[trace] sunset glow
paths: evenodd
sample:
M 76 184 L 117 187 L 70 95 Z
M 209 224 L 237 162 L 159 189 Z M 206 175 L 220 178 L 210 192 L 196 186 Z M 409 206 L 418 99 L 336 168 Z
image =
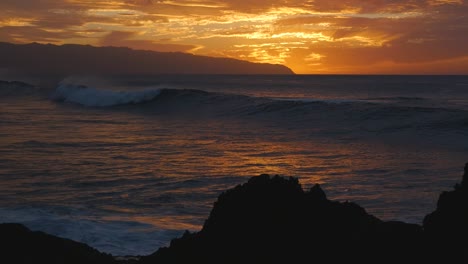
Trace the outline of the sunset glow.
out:
M 409 74 L 468 74 L 468 4 L 461 0 L 430 0 L 394 1 L 384 0 L 362 1 L 354 0 L 348 1 L 326 0 L 305 1 L 255 0 L 194 0 L 172 1 L 142 0 L 99 1 L 81 0 L 8 0 L 0 2 L 0 42 L 27 43 L 32 42 L 62 44 L 73 43 L 100 46 L 123 46 L 139 49 L 169 52 L 185 52 L 201 55 L 236 58 L 256 62 L 284 64 L 297 73 L 344 73 L 361 74 L 372 73 Z

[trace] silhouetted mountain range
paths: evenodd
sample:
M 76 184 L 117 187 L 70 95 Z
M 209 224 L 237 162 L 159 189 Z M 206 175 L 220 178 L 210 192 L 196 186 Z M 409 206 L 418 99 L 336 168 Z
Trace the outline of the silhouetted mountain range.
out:
M 68 44 L 59 46 L 50 44 L 45 45 L 36 43 L 20 45 L 0 42 L 0 67 L 25 74 L 41 74 L 58 76 L 77 75 L 104 75 L 157 74 L 293 74 L 292 70 L 282 65 L 254 63 L 228 58 L 218 58 L 175 52 L 159 52 L 138 50 L 122 47 L 96 47 L 85 45 Z

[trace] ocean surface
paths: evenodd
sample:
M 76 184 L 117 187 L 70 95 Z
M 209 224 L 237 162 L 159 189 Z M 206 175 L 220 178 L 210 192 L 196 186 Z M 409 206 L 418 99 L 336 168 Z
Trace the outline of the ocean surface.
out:
M 460 181 L 464 165 L 468 160 L 468 76 L 208 76 L 170 76 L 118 76 L 105 78 L 70 77 L 47 87 L 16 82 L 0 82 L 0 222 L 20 222 L 33 229 L 84 242 L 102 251 L 118 255 L 148 255 L 187 230 L 197 231 L 201 227 L 218 195 L 225 190 L 247 181 L 249 177 L 264 173 L 298 177 L 305 190 L 316 183 L 321 184 L 330 199 L 355 202 L 380 219 L 421 223 L 424 216 L 435 209 L 438 195 Z

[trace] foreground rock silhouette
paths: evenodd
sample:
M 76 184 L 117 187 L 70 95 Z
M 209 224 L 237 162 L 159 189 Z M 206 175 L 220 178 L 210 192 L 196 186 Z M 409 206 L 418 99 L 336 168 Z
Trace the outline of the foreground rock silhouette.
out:
M 22 225 L 18 224 L 0 224 L 0 263 L 37 263 L 60 264 L 103 264 L 114 263 L 114 258 L 110 255 L 101 253 L 85 244 L 66 239 L 61 238 L 40 232 L 33 232 Z
M 369 214 L 359 205 L 348 202 L 343 203 L 328 200 L 323 190 L 317 185 L 307 191 L 303 190 L 297 179 L 265 175 L 251 178 L 248 182 L 227 191 L 220 195 L 201 231 L 194 233 L 187 232 L 180 238 L 174 239 L 168 248 L 162 248 L 150 255 L 141 258 L 139 264 L 192 263 L 332 263 L 468 263 L 468 242 L 466 238 L 468 234 L 468 163 L 466 164 L 462 183 L 455 186 L 455 190 L 441 194 L 436 211 L 425 217 L 423 226 L 398 222 L 384 222 Z M 19 224 L 0 225 L 0 238 L 2 251 L 6 252 L 6 256 L 20 256 L 7 263 L 58 263 L 57 258 L 63 263 L 112 263 L 112 259 L 80 243 L 54 237 L 38 232 L 30 232 Z M 33 257 L 23 257 L 31 253 Z
M 328 200 L 320 186 L 316 185 L 308 192 L 303 191 L 297 179 L 266 175 L 250 178 L 247 183 L 236 187 L 220 195 L 210 215 L 200 232 L 191 234 L 187 232 L 181 238 L 173 240 L 168 248 L 162 248 L 155 253 L 141 259 L 141 263 L 304 263 L 341 263 L 353 261 L 360 263 L 399 263 L 403 260 L 412 259 L 421 259 L 423 234 L 421 226 L 399 222 L 384 222 L 369 214 L 361 207 L 356 204 L 347 202 L 343 203 Z
M 464 173 L 462 183 L 456 185 L 453 191 L 443 192 L 440 196 L 437 205 L 437 209 L 432 213 L 425 217 L 423 224 L 426 235 L 433 250 L 444 252 L 444 256 L 440 255 L 436 256 L 438 261 L 449 261 L 445 263 L 454 263 L 462 259 L 464 263 L 468 263 L 468 175 L 468 162 L 464 169 Z

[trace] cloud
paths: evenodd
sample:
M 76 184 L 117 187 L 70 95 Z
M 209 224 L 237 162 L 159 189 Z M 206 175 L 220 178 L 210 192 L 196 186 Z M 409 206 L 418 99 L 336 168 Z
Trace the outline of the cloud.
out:
M 162 52 L 189 52 L 199 47 L 193 45 L 182 44 L 168 43 L 156 43 L 152 41 L 148 40 L 136 39 L 138 36 L 138 34 L 134 32 L 116 31 L 112 31 L 101 39 L 99 43 L 100 46 L 114 46 L 129 47 L 134 49 L 147 50 L 157 51 Z
M 23 43 L 29 43 L 33 41 L 38 42 L 52 43 L 56 43 L 61 44 L 61 39 L 78 38 L 83 38 L 83 36 L 73 31 L 47 31 L 36 27 L 30 26 L 5 26 L 0 28 L 0 41 L 4 42 Z
M 29 42 L 76 43 L 98 45 L 126 46 L 136 49 L 191 52 L 203 55 L 225 56 L 261 62 L 284 63 L 297 72 L 354 72 L 369 68 L 391 70 L 390 65 L 402 65 L 401 69 L 408 71 L 409 67 L 439 69 L 450 61 L 450 69 L 466 62 L 468 41 L 468 4 L 460 0 L 301 0 L 112 0 L 2 0 L 0 4 L 2 15 L 0 19 L 0 41 Z

